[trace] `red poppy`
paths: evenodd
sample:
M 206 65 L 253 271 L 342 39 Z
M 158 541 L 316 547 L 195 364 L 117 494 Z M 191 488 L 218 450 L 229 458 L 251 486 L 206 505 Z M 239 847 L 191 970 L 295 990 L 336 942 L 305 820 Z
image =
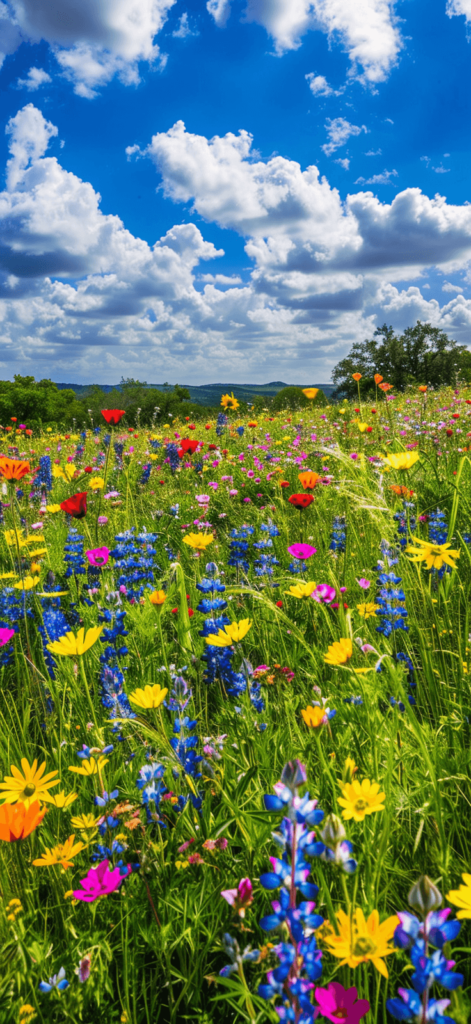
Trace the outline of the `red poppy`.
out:
M 17 422 L 17 418 L 15 417 L 11 417 L 11 421 L 15 423 Z
M 89 466 L 87 466 L 84 468 L 84 472 L 89 474 L 93 472 L 93 467 Z
M 193 455 L 196 451 L 198 447 L 199 442 L 196 440 L 187 438 L 183 438 L 181 442 L 180 448 L 178 450 L 179 457 L 181 458 L 186 455 Z
M 289 487 L 290 487 L 290 485 L 289 481 L 284 481 L 284 480 L 280 482 L 280 486 L 284 488 Z
M 299 509 L 307 508 L 314 500 L 313 496 L 308 494 L 294 494 L 289 497 L 289 502 L 295 507 Z
M 86 515 L 87 509 L 87 492 L 80 492 L 63 501 L 60 505 L 61 510 L 69 514 L 75 518 L 80 519 Z
M 108 425 L 114 426 L 118 425 L 120 421 L 125 414 L 125 410 L 114 409 L 110 410 L 102 410 L 101 413 L 105 420 Z
M 209 444 L 208 448 L 209 448 L 210 452 L 212 450 L 216 450 L 218 449 L 218 445 L 214 444 Z
M 282 608 L 283 606 L 283 602 L 280 600 L 276 602 L 276 606 L 279 608 Z
M 189 429 L 191 430 L 195 430 L 196 428 L 197 427 L 193 424 L 189 424 Z
M 453 431 L 451 429 L 447 429 L 446 431 L 446 435 L 449 437 L 453 435 Z

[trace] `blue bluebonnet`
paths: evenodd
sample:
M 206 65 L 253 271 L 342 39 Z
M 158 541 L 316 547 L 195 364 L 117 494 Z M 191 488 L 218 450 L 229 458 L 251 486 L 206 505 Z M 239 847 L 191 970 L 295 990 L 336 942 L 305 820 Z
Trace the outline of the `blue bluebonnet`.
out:
M 379 588 L 375 601 L 377 605 L 376 615 L 381 619 L 381 624 L 376 627 L 378 632 L 382 633 L 387 639 L 393 631 L 402 630 L 407 632 L 409 628 L 405 620 L 408 614 L 405 604 L 405 594 L 400 585 L 403 579 L 390 570 L 392 566 L 397 563 L 396 551 L 387 541 L 383 540 L 381 546 L 382 559 L 379 560 L 376 569 L 378 573 L 377 584 Z
M 238 436 L 242 437 L 244 433 L 244 426 L 238 426 L 236 429 L 236 432 L 240 435 Z
M 43 993 L 49 993 L 54 989 L 58 989 L 59 991 L 63 991 L 70 986 L 65 976 L 65 970 L 62 966 L 57 974 L 49 978 L 48 982 L 39 981 L 39 990 Z
M 155 452 L 160 446 L 161 448 L 161 443 L 160 441 L 155 439 L 151 439 L 149 442 L 151 447 Z
M 228 420 L 226 415 L 222 412 L 218 414 L 216 428 L 216 432 L 217 436 L 221 436 L 224 431 L 224 429 L 227 425 Z
M 448 533 L 448 526 L 446 522 L 446 515 L 438 508 L 430 514 L 428 522 L 428 533 L 429 541 L 434 544 L 442 544 L 447 541 Z
M 357 864 L 352 855 L 353 849 L 352 843 L 346 839 L 346 832 L 342 822 L 335 814 L 330 814 L 326 819 L 323 829 L 319 833 L 320 838 L 312 846 L 312 851 L 315 856 L 319 856 L 322 860 L 342 868 L 346 873 L 351 874 L 355 872 Z
M 395 1019 L 418 1022 L 434 1021 L 438 1024 L 455 1024 L 454 1020 L 443 1014 L 451 1000 L 430 998 L 433 985 L 438 984 L 451 991 L 461 986 L 464 980 L 463 975 L 454 971 L 455 961 L 449 960 L 443 951 L 444 947 L 458 936 L 461 928 L 460 922 L 454 919 L 450 920 L 451 908 L 438 909 L 442 900 L 441 894 L 429 879 L 423 876 L 412 888 L 409 894 L 409 904 L 422 915 L 421 919 L 408 911 L 398 911 L 399 923 L 395 930 L 394 937 L 396 946 L 408 952 L 414 971 L 411 976 L 412 989 L 399 988 L 397 997 L 387 1000 L 387 1009 Z
M 346 526 L 345 517 L 341 516 L 335 516 L 333 522 L 331 537 L 331 541 L 329 545 L 329 549 L 336 552 L 344 552 L 346 549 Z
M 130 603 L 135 604 L 144 592 L 145 585 L 150 584 L 153 588 L 154 580 L 154 574 L 159 568 L 154 559 L 156 553 L 151 542 L 156 539 L 157 535 L 142 533 L 136 535 L 134 527 L 129 530 L 115 536 L 116 546 L 110 551 L 110 556 L 113 560 L 118 571 L 117 585 Z
M 51 461 L 50 456 L 46 455 L 40 457 L 38 473 L 32 482 L 32 486 L 48 492 L 52 490 L 52 484 Z
M 119 793 L 117 788 L 109 793 L 106 791 L 102 792 L 101 796 L 95 796 L 94 801 L 95 805 L 101 808 L 107 808 L 108 804 L 113 801 L 118 797 Z
M 195 749 L 198 745 L 199 741 L 199 736 L 194 732 L 198 721 L 190 719 L 186 714 L 183 718 L 175 717 L 173 730 L 174 734 L 170 740 L 170 743 L 181 768 L 177 767 L 173 768 L 174 777 L 179 777 L 182 768 L 185 775 L 189 776 L 195 779 L 201 778 L 200 763 L 203 759 L 202 755 L 198 754 Z
M 260 530 L 264 532 L 268 532 L 270 537 L 280 536 L 280 532 L 276 526 L 270 519 L 267 524 L 260 524 Z
M 100 640 L 105 647 L 100 656 L 101 667 L 99 676 L 102 688 L 101 697 L 103 706 L 111 712 L 110 718 L 134 718 L 135 714 L 132 710 L 124 686 L 125 681 L 124 674 L 127 668 L 120 666 L 120 660 L 128 655 L 128 649 L 125 644 L 121 644 L 121 639 L 128 635 L 124 622 L 126 611 L 118 606 L 100 610 L 98 618 L 99 623 L 104 623 L 105 627 L 101 633 Z
M 76 528 L 70 527 L 68 533 L 64 550 L 64 561 L 67 566 L 65 576 L 68 578 L 79 575 L 85 575 L 86 571 L 83 554 L 84 540 L 83 535 L 80 534 Z
M 271 834 L 283 851 L 281 858 L 270 857 L 272 870 L 259 876 L 261 885 L 268 890 L 280 889 L 279 899 L 272 902 L 272 912 L 261 919 L 260 924 L 265 931 L 271 931 L 283 924 L 287 926 L 289 941 L 280 943 L 274 950 L 280 965 L 267 973 L 267 981 L 259 986 L 258 993 L 264 1000 L 280 997 L 283 1001 L 274 1005 L 280 1020 L 310 1023 L 314 1020 L 317 1012 L 309 997 L 322 973 L 322 952 L 317 947 L 314 931 L 323 924 L 323 918 L 315 912 L 314 900 L 318 891 L 317 886 L 307 881 L 311 868 L 305 857 L 316 855 L 315 832 L 310 830 L 310 826 L 317 824 L 323 819 L 323 812 L 317 808 L 317 800 L 311 800 L 308 793 L 300 797 L 297 790 L 306 782 L 306 769 L 296 760 L 285 765 L 280 782 L 275 785 L 275 795 L 266 795 L 263 800 L 268 811 L 285 811 L 279 831 Z M 297 892 L 305 898 L 297 904 Z
M 395 513 L 393 517 L 397 525 L 397 541 L 402 549 L 408 544 L 408 535 L 414 533 L 417 523 L 416 517 L 411 513 L 415 506 L 412 502 L 403 501 L 403 510 Z
M 115 468 L 119 470 L 123 469 L 123 462 L 124 442 L 115 441 L 113 445 L 114 450 L 115 454 Z
M 141 485 L 145 485 L 149 480 L 152 467 L 152 463 L 146 463 L 142 468 L 142 473 L 139 482 Z
M 47 648 L 47 645 L 57 640 L 69 631 L 70 626 L 64 613 L 60 607 L 53 607 L 60 602 L 56 600 L 52 606 L 48 599 L 42 599 L 43 610 L 42 617 L 42 622 L 38 623 L 38 628 L 42 641 L 44 659 L 51 677 L 53 680 L 55 677 L 55 670 L 57 666 L 56 662 L 51 653 Z
M 166 443 L 165 450 L 165 461 L 169 460 L 171 472 L 174 474 L 180 465 L 180 460 L 178 452 L 178 446 L 174 443 Z

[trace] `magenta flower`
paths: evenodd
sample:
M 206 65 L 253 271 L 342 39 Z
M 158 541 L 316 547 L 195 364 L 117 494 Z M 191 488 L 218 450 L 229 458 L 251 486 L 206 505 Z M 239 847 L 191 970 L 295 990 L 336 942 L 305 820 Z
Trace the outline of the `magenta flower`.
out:
M 108 517 L 104 516 L 99 516 L 98 519 L 98 523 L 100 526 L 105 525 L 108 523 Z
M 237 889 L 233 889 L 221 891 L 221 895 L 237 912 L 241 918 L 245 918 L 245 910 L 253 902 L 252 885 L 250 878 L 243 878 L 239 883 Z
M 321 1015 L 335 1024 L 357 1024 L 369 1012 L 370 1006 L 368 1000 L 357 999 L 357 990 L 354 986 L 346 991 L 340 983 L 333 981 L 325 988 L 315 988 L 315 997 L 319 1007 Z
M 356 580 L 356 581 L 361 588 L 366 591 L 371 586 L 371 582 L 368 580 L 362 577 L 362 578 Z
M 336 589 L 326 584 L 322 584 L 317 586 L 311 596 L 317 603 L 330 604 L 333 602 L 336 595 Z
M 291 545 L 288 549 L 288 553 L 295 558 L 300 560 L 304 560 L 311 557 L 316 553 L 317 549 L 316 549 L 308 544 L 300 543 Z
M 11 629 L 5 627 L 0 629 L 0 647 L 2 647 L 8 643 L 15 635 L 15 630 Z
M 110 551 L 107 547 L 102 547 L 94 549 L 86 551 L 86 556 L 90 565 L 97 567 L 106 565 L 109 559 Z
M 109 861 L 106 859 L 99 864 L 96 868 L 91 868 L 85 878 L 79 882 L 83 890 L 75 890 L 73 893 L 74 898 L 86 902 L 93 902 L 99 897 L 108 895 L 116 890 L 121 884 L 126 876 L 130 873 L 131 869 L 130 865 L 126 865 L 126 873 L 122 875 L 119 866 L 109 870 Z

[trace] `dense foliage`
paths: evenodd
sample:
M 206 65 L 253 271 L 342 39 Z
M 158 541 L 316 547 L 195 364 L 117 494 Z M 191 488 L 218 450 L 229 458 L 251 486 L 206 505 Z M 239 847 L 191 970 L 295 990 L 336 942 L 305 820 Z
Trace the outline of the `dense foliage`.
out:
M 228 395 L 217 417 L 197 423 L 171 418 L 151 429 L 133 428 L 109 400 L 86 431 L 42 429 L 26 435 L 19 408 L 13 430 L 2 436 L 0 526 L 0 994 L 0 1024 L 149 1024 L 342 1021 L 348 1024 L 402 1020 L 465 1024 L 469 1017 L 471 930 L 471 795 L 470 480 L 471 390 L 380 392 L 375 405 L 363 398 L 360 380 L 360 405 L 317 406 L 317 396 L 303 410 L 245 416 Z
M 353 372 L 361 372 L 363 379 L 362 389 L 364 394 L 373 394 L 375 390 L 374 374 L 379 374 L 401 392 L 409 384 L 425 384 L 436 388 L 446 385 L 455 385 L 458 379 L 471 381 L 471 353 L 466 346 L 459 345 L 442 331 L 428 323 L 417 322 L 415 326 L 407 328 L 402 335 L 397 335 L 391 326 L 384 325 L 375 331 L 373 339 L 355 343 L 348 355 L 335 366 L 331 379 L 337 385 L 336 396 L 356 397 L 356 386 L 352 378 Z

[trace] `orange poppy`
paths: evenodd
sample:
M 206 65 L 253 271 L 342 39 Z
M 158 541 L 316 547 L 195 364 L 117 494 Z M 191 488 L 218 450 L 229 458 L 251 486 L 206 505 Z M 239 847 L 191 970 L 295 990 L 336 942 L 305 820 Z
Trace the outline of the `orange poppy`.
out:
M 418 387 L 418 390 L 423 393 L 426 393 L 427 391 L 427 386 L 422 385 Z
M 352 377 L 357 383 L 362 377 L 363 376 L 359 373 L 354 373 L 353 372 Z
M 46 813 L 46 808 L 41 810 L 39 801 L 35 801 L 27 808 L 24 803 L 19 802 L 14 805 L 4 804 L 0 807 L 0 839 L 10 843 L 25 838 L 36 829 L 43 819 Z
M 414 492 L 407 487 L 402 485 L 391 485 L 391 489 L 396 496 L 401 496 L 405 498 L 412 496 Z
M 393 386 L 392 384 L 384 383 L 380 383 L 379 386 L 381 390 L 385 392 L 391 389 Z
M 375 374 L 374 377 L 374 381 L 376 385 L 380 384 L 383 380 L 383 377 L 379 374 Z
M 30 463 L 16 459 L 12 459 L 5 456 L 0 456 L 0 475 L 8 480 L 21 480 L 26 474 L 30 472 Z
M 319 474 L 312 471 L 304 471 L 299 474 L 298 477 L 299 480 L 304 489 L 313 489 L 320 478 Z

